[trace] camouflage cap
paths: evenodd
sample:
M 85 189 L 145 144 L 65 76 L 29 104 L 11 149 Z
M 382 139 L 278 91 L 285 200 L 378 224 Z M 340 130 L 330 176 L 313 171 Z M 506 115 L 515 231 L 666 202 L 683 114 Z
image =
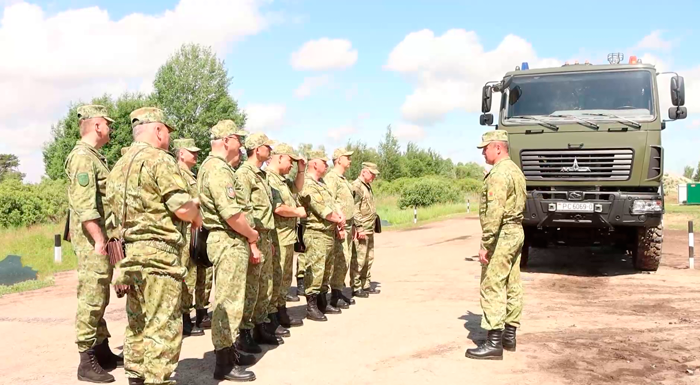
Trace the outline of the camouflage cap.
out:
M 193 153 L 201 151 L 201 149 L 197 147 L 196 146 L 194 140 L 195 139 L 187 138 L 181 138 L 173 141 L 173 148 L 174 150 L 185 149 L 190 152 L 194 152 Z
M 286 143 L 280 143 L 275 146 L 275 147 L 273 151 L 273 155 L 289 155 L 292 160 L 297 161 L 302 158 L 297 154 L 296 154 L 293 148 L 293 147 Z
M 376 164 L 371 162 L 363 162 L 362 165 L 363 169 L 365 169 L 369 170 L 372 174 L 377 175 L 381 174 L 380 173 Z
M 488 131 L 482 135 L 482 142 L 476 148 L 484 148 L 490 143 L 494 141 L 499 141 L 508 142 L 508 133 L 504 130 L 492 130 Z
M 77 115 L 79 120 L 95 118 L 101 117 L 110 122 L 114 122 L 115 121 L 108 116 L 106 107 L 99 105 L 84 105 L 77 108 Z
M 141 124 L 156 123 L 162 123 L 167 127 L 170 132 L 174 131 L 174 128 L 172 124 L 168 122 L 164 112 L 161 109 L 153 107 L 143 107 L 133 111 L 130 115 L 130 120 L 132 128 L 134 128 Z
M 328 159 L 325 152 L 321 150 L 311 150 L 307 152 L 308 160 L 311 161 L 317 159 L 323 160 L 324 162 L 328 162 Z
M 334 150 L 332 159 L 335 160 L 341 157 L 342 156 L 349 156 L 353 155 L 354 151 L 351 151 L 344 148 L 338 148 Z
M 276 142 L 268 138 L 264 133 L 257 132 L 248 136 L 245 142 L 245 148 L 249 150 L 257 148 L 262 146 L 266 146 L 271 147 L 276 145 Z
M 241 137 L 249 135 L 246 131 L 239 129 L 233 120 L 227 119 L 220 121 L 210 129 L 210 139 L 215 140 L 222 139 L 234 135 Z

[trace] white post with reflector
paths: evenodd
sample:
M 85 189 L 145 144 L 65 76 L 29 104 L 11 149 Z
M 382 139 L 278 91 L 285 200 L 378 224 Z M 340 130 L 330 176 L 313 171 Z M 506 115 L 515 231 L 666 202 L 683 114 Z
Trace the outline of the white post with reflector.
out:
M 62 263 L 62 252 L 61 247 L 62 243 L 60 234 L 55 234 L 54 239 L 54 262 L 58 264 Z
M 693 225 L 693 221 L 689 221 L 688 224 L 688 229 L 689 261 L 689 269 L 694 270 L 694 238 Z
M 418 207 L 414 206 L 414 214 L 413 223 L 416 224 L 417 222 L 417 208 Z

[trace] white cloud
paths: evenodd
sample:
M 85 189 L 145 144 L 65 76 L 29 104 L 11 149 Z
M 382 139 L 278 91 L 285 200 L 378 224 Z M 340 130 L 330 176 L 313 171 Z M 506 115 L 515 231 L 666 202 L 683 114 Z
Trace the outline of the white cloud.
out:
M 324 86 L 329 84 L 331 80 L 331 76 L 326 74 L 323 75 L 310 77 L 306 77 L 301 85 L 296 89 L 294 93 L 297 98 L 304 98 L 310 96 L 313 90 Z
M 86 101 L 105 93 L 119 94 L 125 91 L 150 91 L 155 72 L 181 44 L 190 42 L 210 45 L 220 55 L 225 54 L 231 43 L 258 32 L 267 26 L 268 22 L 258 9 L 263 2 L 255 0 L 181 0 L 174 9 L 152 15 L 134 13 L 117 20 L 111 19 L 107 11 L 96 6 L 69 10 L 48 16 L 40 6 L 21 2 L 12 2 L 4 8 L 0 22 L 0 90 L 0 132 L 4 133 L 0 151 L 20 154 L 21 169 L 30 181 L 38 181 L 43 172 L 40 149 L 43 143 L 50 140 L 50 126 L 64 114 L 70 102 Z
M 408 34 L 391 52 L 384 68 L 407 76 L 415 82 L 416 87 L 413 93 L 407 97 L 401 108 L 402 117 L 407 121 L 419 124 L 430 125 L 442 119 L 444 115 L 451 111 L 462 110 L 469 112 L 479 112 L 481 103 L 481 89 L 487 81 L 500 79 L 505 72 L 512 70 L 523 62 L 528 62 L 531 68 L 554 66 L 561 65 L 560 61 L 556 59 L 539 58 L 530 43 L 515 35 L 508 35 L 493 51 L 485 51 L 475 32 L 461 29 L 452 29 L 437 37 L 432 31 L 426 29 Z
M 351 125 L 346 125 L 348 126 L 343 126 L 335 128 L 328 130 L 327 136 L 335 142 L 337 142 L 346 137 L 356 132 L 357 130 L 355 126 Z
M 357 49 L 352 49 L 352 44 L 349 40 L 341 39 L 336 39 L 323 38 L 307 42 L 298 50 L 291 54 L 290 63 L 295 70 L 318 70 L 343 69 L 352 66 L 357 61 L 358 53 Z
M 351 101 L 354 97 L 358 95 L 359 91 L 358 86 L 355 82 L 348 90 L 346 90 L 345 96 L 347 101 Z
M 658 30 L 654 30 L 648 35 L 643 38 L 637 43 L 636 48 L 638 49 L 642 49 L 658 51 L 668 51 L 674 46 L 675 42 L 670 40 L 666 40 L 661 37 L 662 31 Z
M 399 123 L 393 128 L 392 132 L 398 139 L 406 141 L 415 141 L 423 139 L 425 136 L 425 132 L 423 128 L 417 125 L 403 123 Z
M 272 131 L 281 128 L 285 122 L 286 106 L 283 104 L 248 104 L 244 109 L 248 116 L 246 126 L 246 131 L 253 132 Z

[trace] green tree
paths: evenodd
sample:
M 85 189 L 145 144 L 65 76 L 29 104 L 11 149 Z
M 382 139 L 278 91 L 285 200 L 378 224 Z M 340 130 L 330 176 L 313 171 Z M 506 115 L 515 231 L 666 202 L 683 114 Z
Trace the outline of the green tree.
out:
M 222 119 L 231 119 L 242 129 L 246 124 L 246 114 L 238 108 L 238 104 L 230 95 L 228 91 L 232 79 L 228 74 L 223 61 L 218 59 L 210 47 L 193 44 L 185 44 L 167 60 L 165 64 L 159 68 L 154 81 L 154 99 L 172 121 L 177 129 L 176 138 L 183 137 L 193 138 L 206 155 L 210 149 L 209 129 Z M 204 157 L 200 157 L 199 162 L 203 161 Z
M 403 176 L 400 146 L 399 145 L 398 140 L 392 133 L 391 124 L 387 128 L 384 140 L 379 143 L 378 151 L 379 157 L 379 168 L 381 173 L 382 179 L 389 181 L 399 178 Z
M 484 173 L 484 168 L 478 164 L 474 162 L 470 162 L 465 164 L 460 163 L 459 162 L 455 168 L 455 177 L 458 179 L 463 179 L 467 178 L 472 179 L 476 179 L 478 180 L 483 179 Z
M 692 179 L 694 180 L 692 181 L 700 182 L 700 162 L 699 162 L 694 175 Z
M 0 182 L 7 179 L 15 179 L 20 181 L 24 179 L 25 174 L 18 171 L 17 169 L 20 163 L 18 157 L 13 154 L 0 154 Z
M 379 165 L 379 155 L 376 149 L 368 146 L 367 144 L 359 141 L 353 142 L 349 140 L 345 148 L 353 152 L 351 165 L 345 175 L 347 179 L 352 181 L 358 177 L 361 170 L 363 162 L 371 162 Z
M 685 166 L 683 174 L 684 177 L 690 179 L 693 177 L 694 169 L 692 166 Z

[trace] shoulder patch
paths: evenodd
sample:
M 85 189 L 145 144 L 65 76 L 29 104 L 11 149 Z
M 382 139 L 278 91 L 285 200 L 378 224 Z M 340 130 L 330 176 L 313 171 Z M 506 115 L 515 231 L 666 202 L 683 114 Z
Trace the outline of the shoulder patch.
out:
M 82 172 L 77 174 L 77 180 L 79 185 L 83 187 L 84 187 L 88 186 L 89 182 L 89 177 L 88 173 L 84 172 Z
M 228 198 L 233 199 L 235 198 L 235 190 L 233 186 L 232 185 L 228 185 L 226 188 L 226 193 L 228 197 Z

